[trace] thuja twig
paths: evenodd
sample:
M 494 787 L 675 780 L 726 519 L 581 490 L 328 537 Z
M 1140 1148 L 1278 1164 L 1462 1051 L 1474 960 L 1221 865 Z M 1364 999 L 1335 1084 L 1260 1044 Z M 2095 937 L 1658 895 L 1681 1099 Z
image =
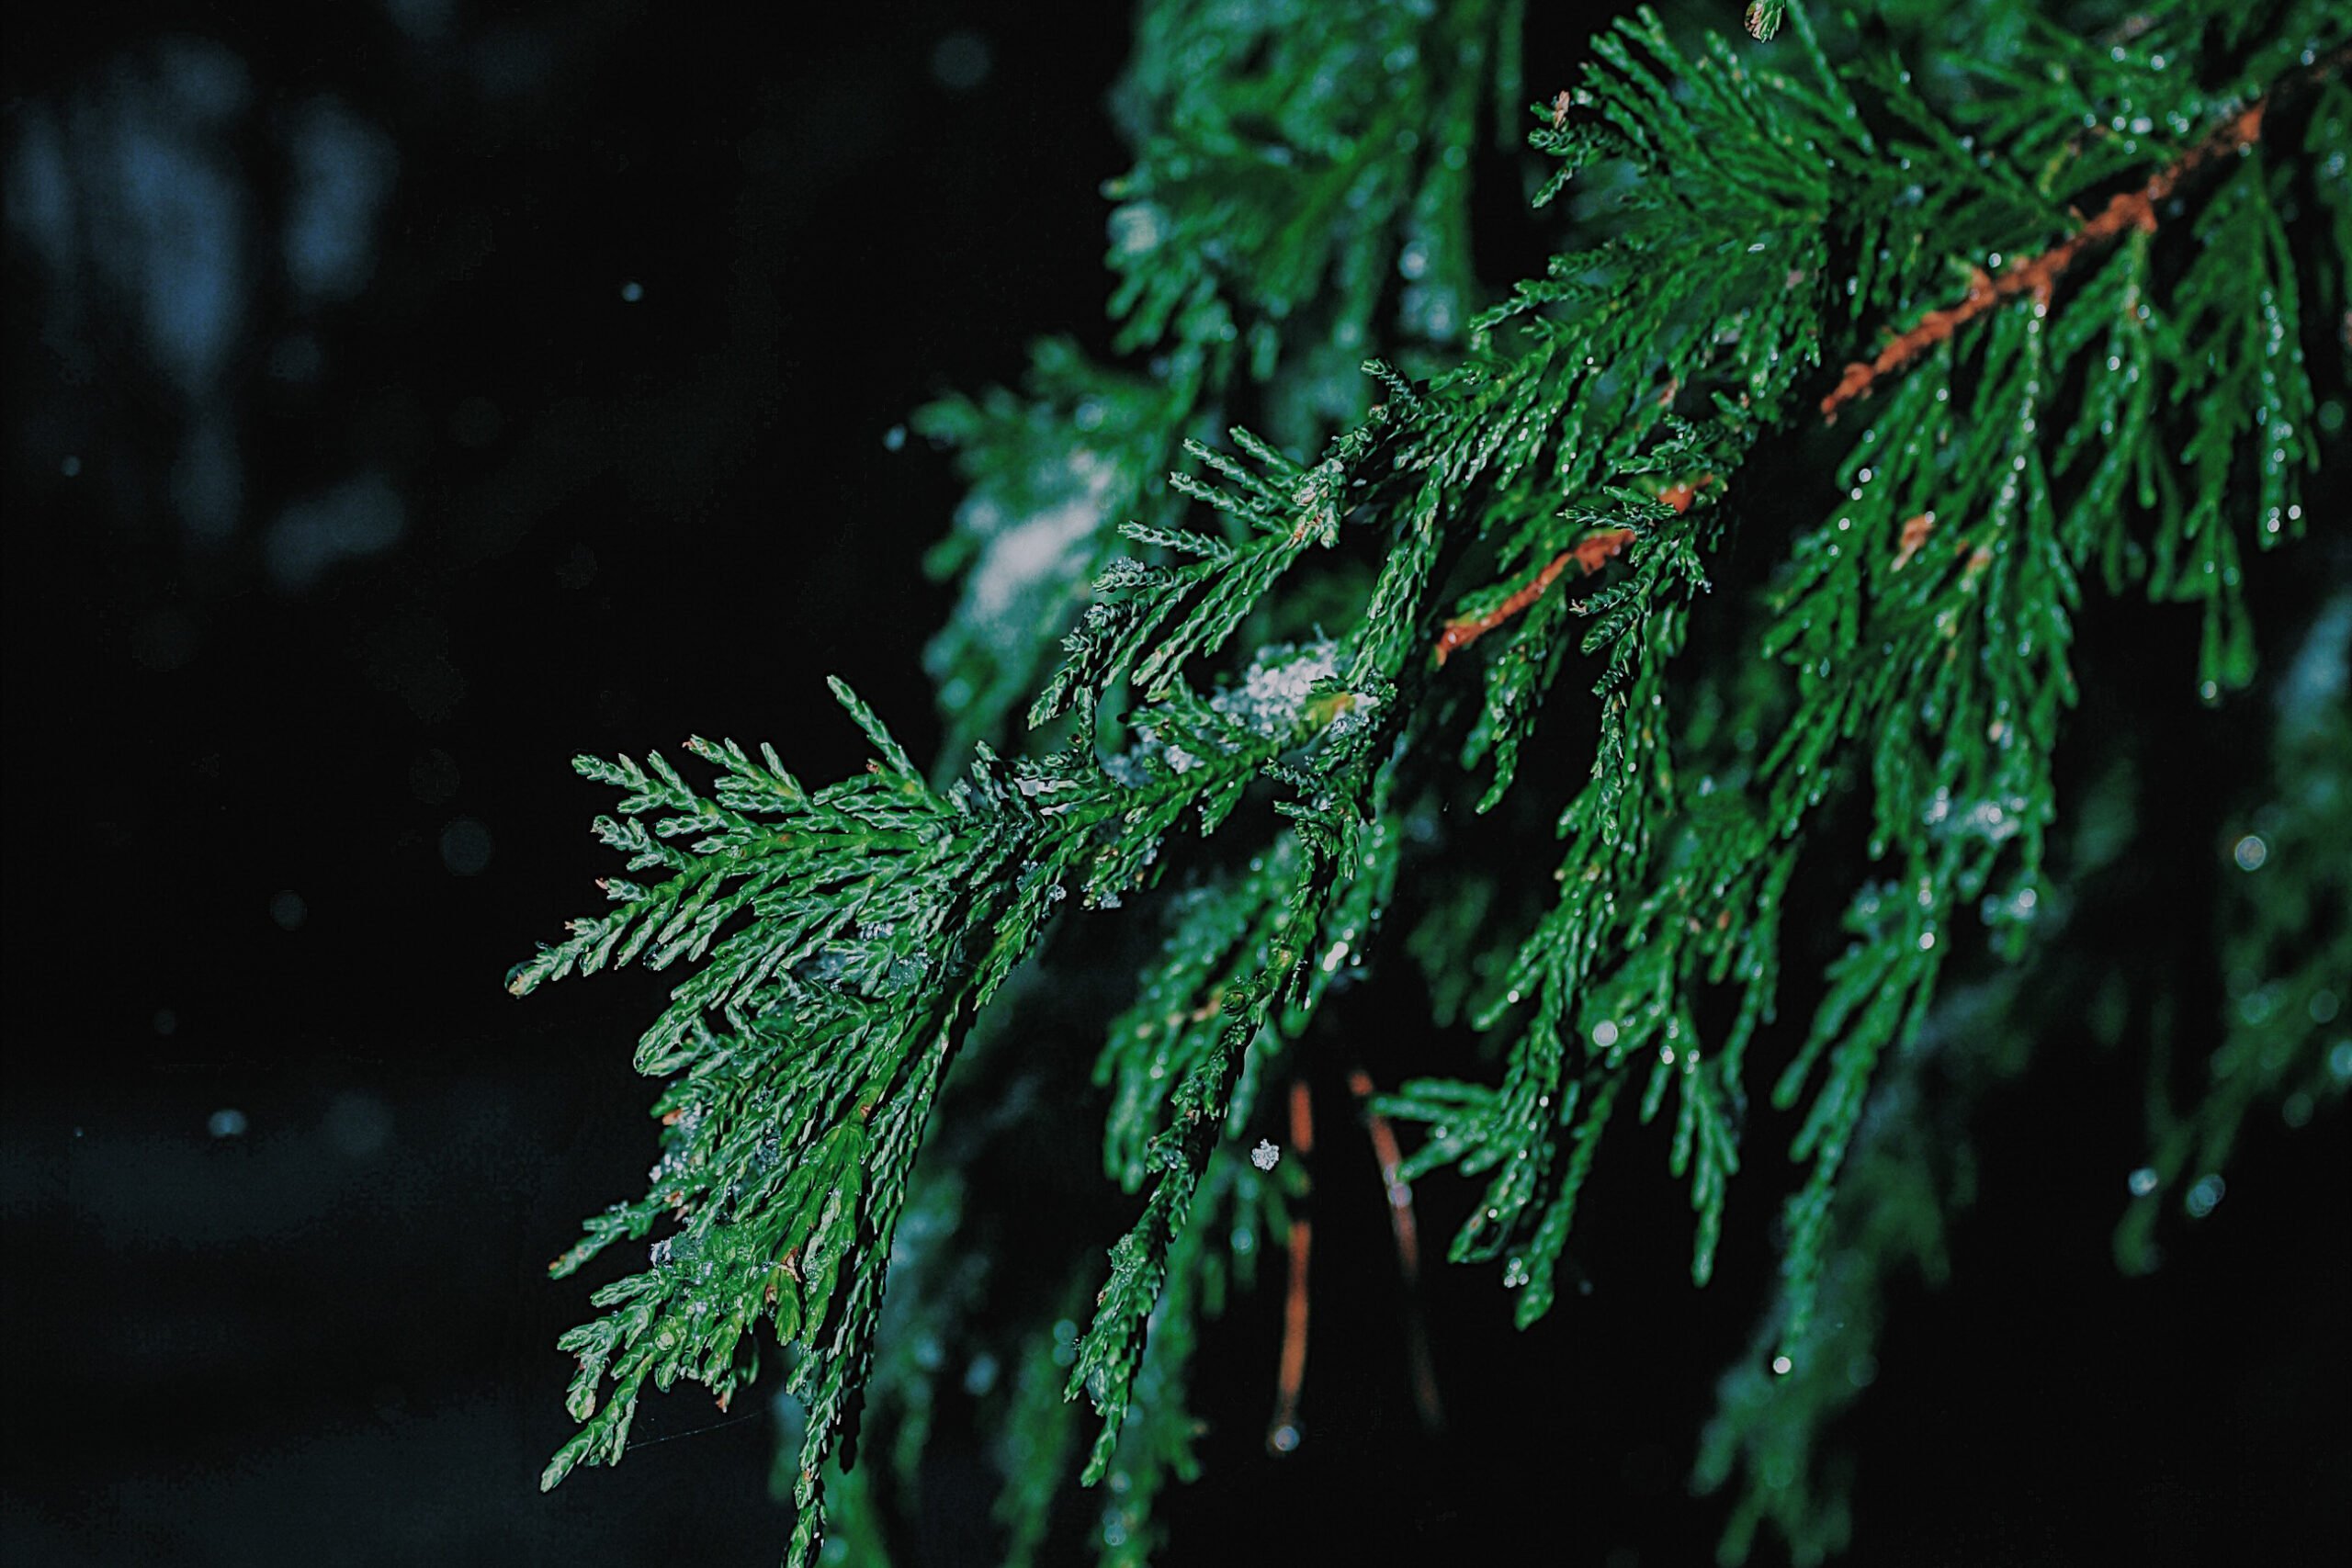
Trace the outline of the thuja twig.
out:
M 1585 576 L 1592 574 L 1633 539 L 1632 529 L 1621 528 L 1592 534 L 1552 559 L 1532 581 L 1483 614 L 1457 617 L 1446 623 L 1435 645 L 1435 657 L 1440 667 L 1454 652 L 1510 620 L 1538 601 L 1573 561 Z
M 1363 1113 L 1383 1181 L 1405 1290 L 1409 1377 L 1417 1412 L 1427 1430 L 1442 1429 L 1443 1419 L 1430 1347 L 1418 1305 L 1419 1245 L 1410 1186 L 1400 1175 L 1404 1156 L 1390 1122 L 1374 1105 L 1375 1088 L 1365 1071 L 1351 1068 L 1346 1081 Z M 1299 1420 L 1310 1322 L 1311 1222 L 1302 1209 L 1293 1213 L 1288 1232 L 1285 1308 L 1278 1371 L 1276 1408 L 1267 1428 L 1268 1452 L 1281 1458 L 1297 1450 L 1303 1435 Z M 1310 1088 L 1304 1078 L 1292 1081 L 1288 1096 L 1289 1137 L 1303 1177 L 1314 1149 L 1314 1124 Z M 1310 1189 L 1303 1179 L 1299 1195 L 1302 1205 Z
M 1555 557 L 1529 582 L 1482 614 L 1456 617 L 1447 622 L 1435 644 L 1436 663 L 1441 667 L 1453 653 L 1505 624 L 1536 603 L 1572 562 L 1580 569 L 1580 575 L 1590 576 L 1622 551 L 1635 536 L 1632 528 L 1617 528 L 1592 533 Z M 1702 489 L 1713 481 L 1713 475 L 1701 475 L 1694 480 L 1668 487 L 1659 493 L 1659 500 L 1678 513 L 1686 513 Z
M 1455 617 L 1446 623 L 1434 646 L 1435 660 L 1441 668 L 1453 653 L 1510 621 L 1535 604 L 1573 562 L 1586 577 L 1594 573 L 1632 542 L 1635 531 L 1628 527 L 1593 532 L 1549 561 L 1532 580 L 1484 613 Z M 1702 489 L 1713 481 L 1713 476 L 1703 474 L 1691 482 L 1673 484 L 1660 492 L 1659 499 L 1677 513 L 1686 513 Z
M 1279 1458 L 1296 1450 L 1301 1438 L 1298 1414 L 1306 1359 L 1309 1310 L 1309 1269 L 1312 1224 L 1303 1210 L 1293 1213 L 1288 1226 L 1288 1273 L 1283 1337 L 1278 1368 L 1277 1404 L 1265 1438 L 1269 1451 Z M 1313 1153 L 1314 1133 L 1310 1090 L 1305 1078 L 1292 1081 L 1289 1097 L 1290 1139 L 1303 1175 L 1309 1168 L 1304 1162 Z
M 2241 152 L 2259 141 L 2268 108 L 2283 96 L 2301 92 L 2341 72 L 2352 57 L 2352 51 L 2339 51 L 2274 86 L 2228 119 L 2137 188 L 2114 195 L 2100 212 L 2062 243 L 2036 255 L 2018 259 L 1996 276 L 1977 268 L 1961 302 L 1931 311 L 1914 327 L 1888 341 L 1873 360 L 1850 362 L 1820 407 L 1825 423 L 1834 423 L 1841 408 L 1870 394 L 1880 380 L 1905 370 L 1928 351 L 1996 306 L 2025 295 L 2046 304 L 2060 279 L 2078 262 L 2132 231 L 2153 232 L 2159 223 L 2158 209 L 2180 186 L 2224 158 Z
M 1348 1084 L 1363 1114 L 1381 1174 L 1406 1294 L 1405 1310 L 1409 1369 L 1416 1408 L 1425 1427 L 1432 1432 L 1442 1427 L 1443 1417 L 1430 1350 L 1418 1299 L 1419 1256 L 1418 1229 L 1410 1184 L 1400 1174 L 1404 1157 L 1391 1122 L 1376 1107 L 1374 1083 L 1361 1067 L 1348 1074 Z

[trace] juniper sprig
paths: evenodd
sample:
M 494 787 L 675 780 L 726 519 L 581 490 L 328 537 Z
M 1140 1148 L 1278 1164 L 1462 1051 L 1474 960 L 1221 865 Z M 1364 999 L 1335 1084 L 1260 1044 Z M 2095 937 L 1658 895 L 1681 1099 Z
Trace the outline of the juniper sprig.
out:
M 575 764 L 623 798 L 596 829 L 633 878 L 511 976 L 511 989 L 634 962 L 680 976 L 636 1061 L 661 1078 L 662 1157 L 646 1195 L 599 1215 L 556 1272 L 662 1233 L 561 1346 L 580 1359 L 569 1404 L 583 1425 L 545 1475 L 620 1457 L 642 1386 L 699 1381 L 724 1402 L 756 1375 L 764 1319 L 807 1420 L 788 1477 L 805 1564 L 868 1400 L 917 1461 L 937 1369 L 876 1344 L 886 1298 L 939 1303 L 924 1328 L 1026 1358 L 990 1407 L 1005 1434 L 1009 1554 L 1024 1562 L 1047 1540 L 1079 1398 L 1101 1419 L 1080 1476 L 1114 1493 L 1094 1545 L 1112 1562 L 1148 1554 L 1154 1495 L 1196 1471 L 1182 1399 L 1199 1324 L 1286 1226 L 1297 1176 L 1254 1168 L 1241 1139 L 1268 1072 L 1316 1046 L 1325 997 L 1374 965 L 1418 962 L 1439 1024 L 1471 1018 L 1487 1057 L 1404 1080 L 1373 1105 L 1420 1132 L 1397 1183 L 1450 1170 L 1484 1187 L 1450 1257 L 1498 1264 L 1523 1325 L 1549 1313 L 1579 1200 L 1613 1127 L 1657 1121 L 1692 1212 L 1691 1278 L 1710 1280 L 1754 1091 L 1796 1118 L 1777 1295 L 1701 1450 L 1702 1483 L 1740 1482 L 1725 1561 L 1768 1519 L 1807 1562 L 1842 1544 L 1849 1517 L 1816 1438 L 1848 1399 L 1895 1269 L 1936 1266 L 1969 1110 L 2015 1062 L 1947 1052 L 2067 972 L 2064 910 L 2112 859 L 2058 786 L 2086 592 L 2197 605 L 2195 682 L 2216 704 L 2257 679 L 2246 577 L 2306 534 L 2314 474 L 2340 487 L 2352 335 L 2352 15 L 2331 0 L 2168 0 L 2061 21 L 2013 5 L 1981 29 L 1905 0 L 1819 28 L 1800 0 L 1758 0 L 1739 39 L 1638 11 L 1599 36 L 1573 85 L 1532 109 L 1530 186 L 1562 244 L 1537 276 L 1497 286 L 1476 265 L 1469 173 L 1495 106 L 1521 99 L 1517 5 L 1146 4 L 1116 111 L 1137 153 L 1109 218 L 1120 366 L 1046 344 L 1024 392 L 947 400 L 915 423 L 955 447 L 972 492 L 933 570 L 963 574 L 962 601 L 930 653 L 952 748 L 929 777 L 852 693 L 834 690 L 876 754 L 865 775 L 808 791 L 770 749 L 690 740 L 707 784 L 659 757 Z M 2340 582 L 2275 702 L 2273 765 L 2292 803 L 2231 852 L 2281 868 L 2223 929 L 2222 963 L 2254 978 L 2193 1102 L 2153 1100 L 2151 1162 L 2117 1247 L 2144 1268 L 2160 1192 L 2209 1211 L 2232 1143 L 2257 1104 L 2301 1124 L 2352 1078 L 2335 1010 L 2351 963 L 2344 874 L 2324 850 L 2351 837 Z M 973 1195 L 923 1149 L 934 1121 L 986 1122 L 1023 974 L 1056 964 L 1057 929 L 1146 894 L 1158 929 L 1094 1060 L 1107 1174 L 1141 1204 L 1099 1285 L 1006 1292 L 925 1264 Z M 1448 852 L 1454 810 L 1555 832 L 1549 880 Z M 1784 975 L 1795 890 L 1840 901 L 1844 942 L 1818 975 Z M 1558 799 L 1528 760 L 1566 753 L 1590 766 Z M 1024 1320 L 980 1328 L 984 1300 Z

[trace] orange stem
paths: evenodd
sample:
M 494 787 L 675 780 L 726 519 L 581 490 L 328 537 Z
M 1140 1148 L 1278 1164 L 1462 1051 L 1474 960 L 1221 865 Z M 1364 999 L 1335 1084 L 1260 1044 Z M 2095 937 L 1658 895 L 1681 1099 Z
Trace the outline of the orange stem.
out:
M 1265 1439 L 1270 1453 L 1279 1458 L 1295 1450 L 1302 1438 L 1298 1416 L 1306 1359 L 1309 1319 L 1309 1265 L 1311 1250 L 1311 1223 L 1303 1213 L 1293 1214 L 1288 1229 L 1288 1273 L 1283 1338 L 1278 1371 L 1277 1405 Z M 1294 1154 L 1303 1160 L 1313 1153 L 1314 1140 L 1311 1097 L 1305 1078 L 1291 1083 L 1289 1103 L 1290 1136 Z
M 1930 311 L 1917 325 L 1889 341 L 1871 361 L 1849 363 L 1837 386 L 1819 405 L 1826 424 L 1834 422 L 1844 406 L 1870 394 L 1880 380 L 1906 369 L 1933 347 L 1996 306 L 2028 294 L 2046 305 L 2062 276 L 2086 256 L 2132 231 L 2152 232 L 2159 223 L 2158 209 L 2186 182 L 2218 162 L 2255 145 L 2262 134 L 2267 108 L 2282 89 L 2275 87 L 2223 123 L 2136 189 L 2115 194 L 2098 215 L 2051 250 L 2016 261 L 1996 276 L 1977 269 L 1959 304 Z M 2308 85 L 2340 72 L 2352 58 L 2352 50 L 2339 51 L 2283 85 Z
M 1483 614 L 1456 617 L 1447 622 L 1435 644 L 1436 663 L 1440 666 L 1453 653 L 1517 616 L 1539 600 L 1572 562 L 1580 569 L 1580 575 L 1590 576 L 1626 547 L 1635 536 L 1633 528 L 1616 528 L 1591 533 L 1547 563 L 1534 579 Z M 1701 491 L 1714 482 L 1714 475 L 1702 474 L 1691 481 L 1676 483 L 1660 491 L 1659 500 L 1678 513 L 1687 513 Z
M 1426 1429 L 1442 1429 L 1443 1417 L 1430 1350 L 1417 1296 L 1419 1267 L 1418 1230 L 1411 1189 L 1400 1173 L 1404 1156 L 1389 1119 L 1373 1106 L 1375 1087 L 1367 1073 L 1359 1067 L 1349 1071 L 1348 1085 L 1363 1110 L 1385 1191 L 1401 1273 L 1405 1283 L 1408 1360 L 1416 1408 Z
M 1518 615 L 1540 599 L 1572 562 L 1579 566 L 1583 575 L 1589 575 L 1633 540 L 1632 529 L 1618 529 L 1594 534 L 1552 559 L 1533 580 L 1483 614 L 1453 618 L 1445 625 L 1434 648 L 1440 667 L 1452 654 Z

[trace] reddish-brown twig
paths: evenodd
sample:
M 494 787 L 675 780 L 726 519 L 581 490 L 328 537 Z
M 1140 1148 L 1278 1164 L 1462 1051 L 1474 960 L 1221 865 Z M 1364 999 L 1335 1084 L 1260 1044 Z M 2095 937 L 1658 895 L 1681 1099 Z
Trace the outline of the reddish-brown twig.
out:
M 1583 575 L 1590 575 L 1633 540 L 1632 529 L 1615 529 L 1591 535 L 1549 561 L 1534 579 L 1483 614 L 1458 617 L 1447 622 L 1435 644 L 1435 659 L 1441 668 L 1452 654 L 1513 618 L 1538 601 L 1572 562 L 1580 567 Z
M 1269 1452 L 1280 1458 L 1295 1450 L 1302 1438 L 1298 1416 L 1306 1358 L 1309 1313 L 1309 1265 L 1311 1247 L 1311 1222 L 1302 1211 L 1292 1213 L 1288 1235 L 1288 1274 L 1283 1337 L 1279 1363 L 1276 1408 L 1265 1438 Z M 1289 1101 L 1291 1152 L 1303 1163 L 1313 1153 L 1314 1131 L 1310 1092 L 1306 1081 L 1302 1077 L 1291 1083 Z M 1303 1181 L 1300 1193 L 1302 1201 L 1306 1196 Z
M 1374 1105 L 1375 1088 L 1368 1074 L 1359 1067 L 1348 1074 L 1348 1086 L 1361 1107 L 1381 1174 L 1406 1294 L 1405 1311 L 1410 1380 L 1417 1410 L 1425 1427 L 1432 1432 L 1442 1427 L 1443 1416 L 1429 1342 L 1419 1310 L 1418 1295 L 1419 1258 L 1418 1231 L 1411 1189 L 1400 1173 L 1404 1156 L 1391 1123 Z
M 1452 654 L 1513 618 L 1538 601 L 1573 561 L 1585 576 L 1592 573 L 1633 539 L 1633 530 L 1618 529 L 1592 534 L 1546 564 L 1534 579 L 1483 614 L 1453 618 L 1445 625 L 1435 646 L 1436 660 L 1441 667 Z
M 1914 515 L 1905 521 L 1901 529 L 1899 549 L 1893 563 L 1894 570 L 1900 570 L 1917 554 L 1934 530 L 1937 516 L 1932 510 Z
M 1451 655 L 1521 614 L 1539 600 L 1573 562 L 1583 575 L 1590 576 L 1630 544 L 1635 534 L 1632 528 L 1619 528 L 1592 533 L 1546 564 L 1535 578 L 1484 613 L 1448 620 L 1435 644 L 1435 660 L 1441 668 Z M 1687 512 L 1701 490 L 1713 481 L 1713 476 L 1703 474 L 1691 482 L 1674 484 L 1660 492 L 1659 499 L 1678 513 Z
M 2159 209 L 2184 184 L 2218 162 L 2255 145 L 2262 134 L 2267 110 L 2282 91 L 2307 86 L 2344 70 L 2352 53 L 2341 50 L 2266 94 L 2222 123 L 2136 189 L 2114 195 L 2098 215 L 2060 243 L 2036 255 L 2018 259 L 1995 276 L 1977 269 L 1959 304 L 1931 311 L 1914 327 L 1890 340 L 1871 361 L 1848 364 L 1836 388 L 1820 402 L 1824 423 L 1834 423 L 1842 407 L 1871 393 L 1880 380 L 1904 371 L 1939 344 L 1996 306 L 2026 295 L 2046 306 L 2061 278 L 2079 262 L 2130 231 L 2153 232 L 2160 220 Z

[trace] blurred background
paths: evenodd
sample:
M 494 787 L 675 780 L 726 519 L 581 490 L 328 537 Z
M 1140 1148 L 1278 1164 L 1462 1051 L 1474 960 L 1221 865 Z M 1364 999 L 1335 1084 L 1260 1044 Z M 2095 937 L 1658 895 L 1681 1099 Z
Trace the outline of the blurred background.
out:
M 11 17 L 5 55 L 6 1035 L 1 1130 L 0 1558 L 12 1564 L 770 1562 L 788 1527 L 764 1490 L 774 1429 L 681 1394 L 640 1414 L 641 1453 L 539 1496 L 537 1470 L 569 1429 L 554 1336 L 584 1314 L 584 1288 L 543 1278 L 582 1215 L 634 1190 L 653 1145 L 628 1050 L 663 983 L 640 975 L 510 1000 L 503 971 L 590 902 L 599 794 L 571 776 L 571 754 L 672 748 L 687 732 L 775 739 L 806 779 L 864 765 L 820 677 L 844 675 L 925 759 L 937 734 L 918 654 L 950 602 L 914 565 L 956 503 L 949 465 L 901 423 L 928 397 L 1015 378 L 1042 332 L 1105 348 L 1102 182 L 1125 163 L 1102 102 L 1129 43 L 1120 8 L 936 3 L 780 9 L 743 30 L 641 0 L 536 7 L 410 0 L 295 7 L 220 3 L 72 6 Z M 2352 1543 L 2352 1444 L 2341 1419 L 2352 1296 L 2344 1116 L 2248 1141 L 2220 1213 L 2151 1280 L 2120 1279 L 2106 1241 L 2142 1151 L 2131 1069 L 2092 1056 L 2046 1065 L 1996 1106 L 2018 1159 L 1989 1148 L 1947 1288 L 1898 1299 L 1877 1382 L 1847 1434 L 1861 1454 L 1857 1562 L 2192 1562 L 2235 1545 L 2313 1562 Z M 1350 1316 L 1347 1276 L 1328 1276 L 1309 1391 L 1328 1414 L 1288 1464 L 1259 1449 L 1277 1330 L 1271 1298 L 1235 1311 L 1203 1356 L 1210 1473 L 1170 1502 L 1182 1561 L 1377 1562 L 1544 1538 L 1537 1560 L 1623 1567 L 1707 1561 L 1723 1513 L 1682 1486 L 1716 1373 L 1743 1348 L 1769 1260 L 1759 1249 L 1704 1295 L 1680 1283 L 1688 1221 L 1675 1187 L 1632 1160 L 1580 1247 L 1606 1285 L 1521 1337 L 1489 1276 L 1441 1272 L 1430 1305 L 1456 1429 L 1442 1445 L 1403 1438 L 1410 1416 L 1349 1394 L 1386 1342 Z M 980 1439 L 946 1421 L 909 1562 L 988 1562 Z M 1381 1259 L 1378 1190 L 1367 1179 L 1317 1250 Z M 1588 17 L 1540 17 L 1530 87 L 1550 81 Z

